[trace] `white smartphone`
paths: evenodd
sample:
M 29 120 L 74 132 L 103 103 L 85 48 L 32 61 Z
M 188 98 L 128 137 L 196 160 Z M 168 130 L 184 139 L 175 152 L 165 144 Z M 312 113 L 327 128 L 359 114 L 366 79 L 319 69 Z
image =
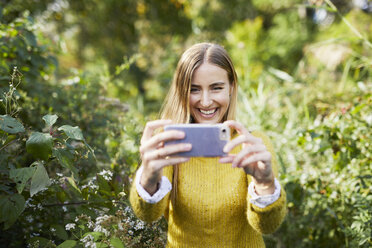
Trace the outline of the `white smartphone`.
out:
M 164 130 L 179 130 L 185 132 L 185 139 L 176 140 L 165 142 L 165 146 L 170 144 L 185 143 L 191 143 L 193 148 L 189 151 L 179 153 L 171 156 L 196 157 L 218 157 L 225 156 L 228 154 L 223 152 L 223 148 L 230 139 L 230 128 L 223 124 L 175 124 L 171 125 L 164 126 Z

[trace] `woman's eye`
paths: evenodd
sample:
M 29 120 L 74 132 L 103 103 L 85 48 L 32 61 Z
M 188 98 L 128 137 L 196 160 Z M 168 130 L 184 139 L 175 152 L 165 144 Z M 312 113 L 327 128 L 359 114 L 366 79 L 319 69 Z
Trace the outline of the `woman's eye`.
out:
M 213 90 L 222 90 L 224 88 L 222 87 L 213 87 Z
M 192 92 L 196 92 L 200 89 L 196 88 L 191 88 L 190 92 L 191 91 Z

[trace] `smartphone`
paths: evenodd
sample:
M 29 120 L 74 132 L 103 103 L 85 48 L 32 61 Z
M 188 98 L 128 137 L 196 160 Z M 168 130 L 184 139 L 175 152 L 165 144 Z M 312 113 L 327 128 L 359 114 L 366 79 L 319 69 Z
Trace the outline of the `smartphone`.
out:
M 190 151 L 178 153 L 171 156 L 196 157 L 217 157 L 226 156 L 228 153 L 223 152 L 223 148 L 230 139 L 230 128 L 223 124 L 174 124 L 172 125 L 166 125 L 163 130 L 179 130 L 185 132 L 185 137 L 184 139 L 168 141 L 164 144 L 165 146 L 170 144 L 185 143 L 192 143 L 192 148 Z

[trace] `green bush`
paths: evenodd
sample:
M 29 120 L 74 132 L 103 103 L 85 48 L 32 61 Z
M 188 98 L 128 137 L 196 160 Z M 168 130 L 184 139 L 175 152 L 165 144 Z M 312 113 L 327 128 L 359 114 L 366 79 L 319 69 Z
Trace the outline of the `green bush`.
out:
M 371 89 L 371 16 L 356 10 L 344 9 L 344 17 L 338 16 L 333 7 L 301 5 L 302 1 L 290 0 L 275 4 L 269 1 L 253 1 L 242 9 L 237 1 L 204 1 L 199 7 L 196 0 L 189 3 L 172 1 L 166 6 L 155 4 L 157 9 L 164 11 L 169 7 L 176 8 L 184 21 L 192 26 L 194 34 L 181 33 L 178 38 L 161 40 L 162 34 L 154 38 L 149 20 L 154 20 L 159 31 L 166 19 L 156 20 L 156 12 L 146 12 L 151 4 L 130 2 L 137 7 L 138 20 L 133 18 L 128 21 L 142 28 L 137 42 L 131 43 L 128 51 L 125 43 L 108 51 L 126 51 L 137 56 L 124 59 L 121 65 L 94 56 L 105 52 L 106 47 L 98 47 L 98 53 L 89 53 L 93 45 L 111 40 L 109 35 L 79 51 L 91 59 L 81 62 L 79 69 L 69 68 L 77 61 L 68 61 L 73 55 L 60 56 L 63 68 L 60 72 L 57 60 L 59 41 L 53 42 L 42 33 L 29 13 L 52 12 L 54 18 L 67 18 L 61 27 L 66 27 L 69 16 L 87 11 L 78 2 L 65 12 L 51 10 L 47 4 L 34 5 L 30 12 L 22 12 L 23 2 L 16 1 L 0 11 L 0 171 L 0 242 L 12 247 L 82 247 L 98 245 L 102 247 L 164 247 L 167 227 L 164 219 L 152 224 L 144 224 L 133 215 L 128 202 L 129 187 L 139 160 L 138 146 L 145 122 L 156 117 L 180 52 L 189 44 L 183 44 L 180 37 L 188 35 L 188 43 L 206 37 L 226 37 L 224 43 L 232 56 L 240 79 L 239 102 L 239 119 L 252 130 L 259 129 L 267 132 L 276 147 L 280 166 L 280 180 L 287 193 L 288 213 L 286 220 L 276 233 L 264 236 L 267 247 L 369 247 L 372 243 L 370 236 L 371 230 Z M 326 7 L 336 18 L 332 25 L 317 27 L 305 16 L 298 15 L 299 10 L 308 7 L 313 9 Z M 224 6 L 229 8 L 228 21 L 222 25 L 220 17 Z M 110 13 L 110 7 L 102 2 L 103 17 Z M 221 11 L 216 17 L 208 13 L 209 6 Z M 91 15 L 87 23 L 78 26 L 85 27 L 97 22 Z M 72 44 L 84 45 L 78 38 L 72 37 Z M 115 61 L 123 57 L 120 53 L 115 53 Z M 95 26 L 93 33 L 101 30 L 100 26 Z M 195 35 L 201 30 L 206 30 L 205 34 Z M 121 23 L 126 20 L 116 20 L 112 23 Z M 115 44 L 119 44 L 121 39 L 115 39 Z M 172 30 L 178 27 L 172 24 Z

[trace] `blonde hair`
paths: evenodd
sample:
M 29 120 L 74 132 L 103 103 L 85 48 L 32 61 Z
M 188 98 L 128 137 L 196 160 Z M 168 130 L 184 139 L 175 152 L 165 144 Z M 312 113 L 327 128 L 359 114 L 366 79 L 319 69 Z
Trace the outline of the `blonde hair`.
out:
M 237 75 L 231 59 L 225 49 L 220 45 L 209 43 L 199 43 L 192 46 L 183 53 L 179 61 L 173 77 L 173 81 L 163 104 L 160 114 L 160 119 L 170 119 L 176 123 L 188 123 L 193 122 L 190 112 L 189 99 L 192 80 L 194 71 L 204 63 L 209 63 L 217 66 L 223 69 L 227 72 L 231 90 L 229 106 L 221 122 L 235 119 L 237 102 Z M 174 206 L 177 192 L 178 169 L 178 165 L 175 164 L 173 174 L 173 188 L 171 196 L 172 202 Z

